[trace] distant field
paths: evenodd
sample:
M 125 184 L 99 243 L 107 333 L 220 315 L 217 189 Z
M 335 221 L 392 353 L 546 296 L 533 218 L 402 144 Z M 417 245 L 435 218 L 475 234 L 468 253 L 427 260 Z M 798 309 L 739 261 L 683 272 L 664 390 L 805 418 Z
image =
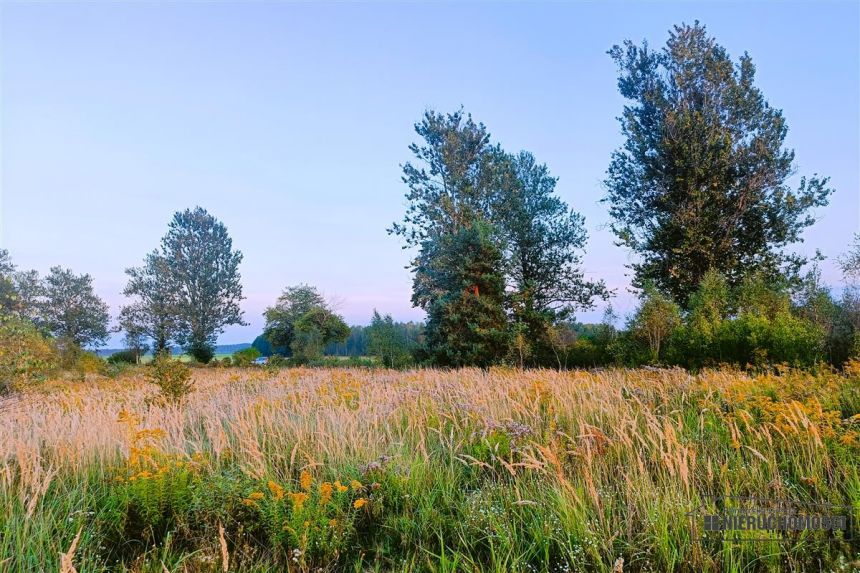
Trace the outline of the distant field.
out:
M 0 496 L 4 508 L 0 525 L 0 570 L 12 572 L 58 571 L 211 572 L 409 571 L 528 572 L 595 571 L 857 571 L 860 542 L 839 533 L 733 532 L 704 538 L 702 514 L 722 511 L 709 496 L 754 496 L 809 509 L 813 503 L 833 504 L 828 512 L 855 520 L 860 519 L 860 371 L 850 375 L 793 373 L 753 377 L 728 370 L 694 376 L 680 370 L 609 370 L 596 373 L 506 369 L 402 372 L 366 369 L 296 369 L 193 369 L 196 388 L 182 408 L 163 403 L 135 371 L 118 380 L 55 381 L 7 400 L 0 410 Z

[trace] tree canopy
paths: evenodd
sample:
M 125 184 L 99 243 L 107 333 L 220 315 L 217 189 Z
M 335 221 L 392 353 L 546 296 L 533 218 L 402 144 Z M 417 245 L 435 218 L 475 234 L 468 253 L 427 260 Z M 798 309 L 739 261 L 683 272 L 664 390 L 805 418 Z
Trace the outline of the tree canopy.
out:
M 202 362 L 207 362 L 213 355 L 217 337 L 227 325 L 243 325 L 242 311 L 239 305 L 243 297 L 238 267 L 242 260 L 242 253 L 232 248 L 232 241 L 224 224 L 200 207 L 175 213 L 161 244 L 161 254 L 167 267 L 170 284 L 175 287 L 177 328 L 176 339 L 189 353 Z
M 43 284 L 43 299 L 39 302 L 38 324 L 43 328 L 65 343 L 70 342 L 79 347 L 96 346 L 104 344 L 108 336 L 108 325 L 110 318 L 107 304 L 94 293 L 91 275 L 86 274 L 76 275 L 71 270 L 60 267 L 52 267 Z
M 739 285 L 749 273 L 763 273 L 771 277 L 796 273 L 805 259 L 785 251 L 785 247 L 800 240 L 802 230 L 814 222 L 811 209 L 828 204 L 828 178 L 802 178 L 794 190 L 788 180 L 794 172 L 794 151 L 783 147 L 788 128 L 781 110 L 770 106 L 755 83 L 755 69 L 751 57 L 745 53 L 737 62 L 698 24 L 675 26 L 664 49 L 658 51 L 626 41 L 608 52 L 619 68 L 618 89 L 628 101 L 619 120 L 626 143 L 613 153 L 605 183 L 614 232 L 620 241 L 641 257 L 634 267 L 637 286 L 649 281 L 684 305 L 710 269 L 720 270 L 730 285 Z

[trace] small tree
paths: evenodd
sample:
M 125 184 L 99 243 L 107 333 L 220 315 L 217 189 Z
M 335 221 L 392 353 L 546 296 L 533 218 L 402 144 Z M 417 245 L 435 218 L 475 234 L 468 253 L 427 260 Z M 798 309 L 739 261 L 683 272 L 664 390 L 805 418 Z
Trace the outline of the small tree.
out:
M 251 365 L 255 360 L 261 356 L 261 354 L 258 349 L 252 346 L 235 352 L 233 353 L 231 363 L 236 366 L 243 367 Z
M 345 340 L 350 335 L 350 330 L 341 317 L 332 310 L 315 287 L 307 285 L 298 285 L 286 288 L 273 307 L 269 307 L 265 312 L 266 324 L 263 334 L 273 347 L 287 349 L 291 355 L 304 361 L 322 357 L 325 346 L 333 342 Z
M 639 339 L 647 342 L 650 353 L 651 362 L 655 363 L 659 362 L 664 343 L 680 324 L 680 309 L 672 300 L 659 292 L 649 284 L 643 291 L 640 305 L 632 321 L 631 329 Z
M 381 316 L 374 308 L 371 324 L 366 331 L 369 339 L 368 346 L 369 353 L 378 357 L 386 368 L 398 368 L 407 365 L 410 361 L 409 343 L 402 329 L 398 329 L 390 315 Z
M 152 340 L 153 353 L 163 353 L 178 334 L 180 313 L 179 304 L 179 287 L 171 271 L 171 267 L 167 259 L 155 250 L 146 256 L 143 266 L 126 270 L 129 280 L 123 292 L 125 296 L 134 298 L 135 302 L 122 308 L 119 317 L 120 328 L 131 338 L 135 340 L 145 338 Z
M 264 315 L 266 320 L 264 335 L 272 347 L 284 349 L 286 353 L 290 353 L 295 333 L 295 323 L 308 312 L 315 308 L 328 308 L 326 301 L 316 288 L 309 285 L 302 284 L 295 286 L 287 287 L 278 298 L 275 305 L 266 309 Z
M 159 353 L 152 362 L 151 369 L 147 376 L 150 382 L 158 386 L 163 397 L 174 404 L 180 404 L 193 389 L 191 378 L 191 371 L 185 364 L 173 359 L 167 353 Z
M 350 331 L 348 326 L 341 317 L 324 307 L 314 307 L 299 318 L 294 324 L 294 336 L 291 346 L 293 356 L 300 360 L 313 360 L 322 357 L 325 346 L 332 342 L 343 342 L 348 336 Z
M 39 323 L 65 346 L 72 345 L 80 348 L 102 345 L 107 340 L 109 316 L 107 304 L 94 293 L 91 275 L 75 275 L 71 270 L 53 266 L 44 282 L 44 298 L 40 305 L 39 314 Z
M 0 395 L 12 390 L 21 385 L 41 380 L 59 366 L 59 357 L 54 342 L 42 335 L 32 323 L 18 318 L 6 315 L 0 317 Z

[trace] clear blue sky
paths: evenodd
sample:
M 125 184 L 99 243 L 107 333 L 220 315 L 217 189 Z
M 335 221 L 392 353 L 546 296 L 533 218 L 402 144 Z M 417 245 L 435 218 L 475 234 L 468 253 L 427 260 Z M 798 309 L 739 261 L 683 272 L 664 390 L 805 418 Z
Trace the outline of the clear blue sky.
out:
M 840 280 L 833 261 L 859 227 L 860 15 L 857 2 L 733 3 L 372 4 L 208 3 L 2 3 L 2 20 L 0 245 L 10 250 L 17 265 L 43 272 L 56 263 L 94 275 L 97 292 L 118 312 L 126 267 L 136 265 L 157 245 L 174 211 L 199 204 L 224 221 L 245 258 L 242 268 L 247 326 L 227 329 L 221 343 L 250 341 L 263 328 L 261 314 L 285 286 L 307 281 L 335 298 L 349 323 L 367 323 L 374 307 L 405 320 L 423 317 L 411 304 L 407 253 L 384 231 L 405 210 L 399 164 L 410 158 L 407 145 L 414 140 L 413 124 L 427 107 L 451 111 L 463 104 L 508 150 L 529 149 L 560 178 L 559 194 L 585 216 L 590 238 L 585 270 L 619 290 L 616 307 L 626 313 L 632 305 L 625 265 L 630 259 L 607 232 L 601 184 L 611 151 L 621 143 L 617 121 L 623 102 L 616 89 L 616 72 L 605 50 L 627 38 L 663 45 L 672 24 L 700 19 L 735 58 L 747 50 L 758 67 L 758 82 L 771 104 L 785 111 L 800 173 L 830 174 L 837 193 L 800 250 L 811 253 L 816 247 L 832 258 L 823 265 L 826 280 L 835 284 Z M 581 316 L 595 320 L 600 311 Z

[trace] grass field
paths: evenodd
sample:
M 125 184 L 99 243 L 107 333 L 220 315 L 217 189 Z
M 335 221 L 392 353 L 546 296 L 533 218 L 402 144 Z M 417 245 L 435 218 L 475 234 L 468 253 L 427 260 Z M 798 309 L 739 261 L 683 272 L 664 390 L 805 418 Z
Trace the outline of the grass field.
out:
M 860 543 L 840 533 L 729 533 L 725 538 L 705 537 L 695 508 L 713 509 L 709 496 L 755 496 L 799 505 L 829 502 L 856 522 L 860 516 L 860 372 L 750 376 L 728 370 L 691 375 L 681 370 L 610 370 L 599 372 L 520 371 L 511 369 L 405 372 L 351 369 L 194 369 L 195 390 L 181 407 L 165 404 L 134 369 L 117 380 L 54 381 L 6 400 L 0 409 L 0 570 L 13 572 L 380 571 L 616 571 L 858 571 Z M 752 534 L 765 540 L 743 541 Z

